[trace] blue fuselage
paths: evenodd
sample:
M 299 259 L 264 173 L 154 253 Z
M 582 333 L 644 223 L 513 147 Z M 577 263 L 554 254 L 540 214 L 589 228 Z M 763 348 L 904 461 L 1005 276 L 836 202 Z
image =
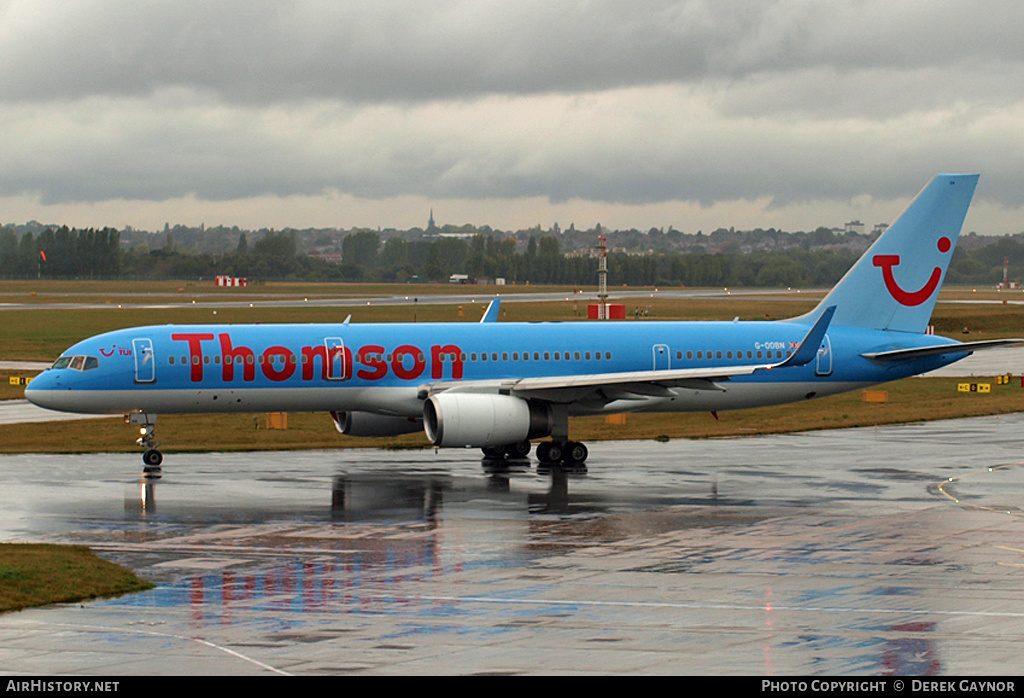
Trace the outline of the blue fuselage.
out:
M 525 378 L 778 363 L 796 348 L 809 328 L 800 322 L 632 322 L 219 325 L 147 326 L 109 332 L 78 343 L 65 352 L 55 366 L 32 381 L 25 394 L 35 403 L 55 409 L 91 413 L 153 413 L 353 410 L 418 417 L 422 410 L 422 385 L 506 381 Z M 860 356 L 864 353 L 955 342 L 938 337 L 899 332 L 832 327 L 814 361 L 803 365 L 733 377 L 715 391 L 674 388 L 675 397 L 613 401 L 601 406 L 573 405 L 573 414 L 642 410 L 675 411 L 752 407 L 827 395 L 928 371 L 966 356 L 966 352 L 881 364 Z

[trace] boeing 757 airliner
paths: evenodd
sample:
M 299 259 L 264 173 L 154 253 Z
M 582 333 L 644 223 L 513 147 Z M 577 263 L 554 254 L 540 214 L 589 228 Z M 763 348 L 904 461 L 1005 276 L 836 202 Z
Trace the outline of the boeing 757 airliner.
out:
M 499 323 L 496 300 L 480 323 L 174 325 L 138 327 L 105 333 L 76 343 L 26 387 L 26 397 L 35 404 L 55 410 L 83 413 L 124 413 L 141 426 L 145 468 L 158 471 L 163 460 L 153 435 L 156 414 L 176 413 L 325 411 L 344 435 L 387 436 L 422 430 L 438 446 L 479 447 L 492 456 L 526 457 L 534 439 L 551 438 L 538 444 L 536 455 L 543 464 L 584 462 L 588 448 L 570 439 L 570 416 L 633 412 L 716 411 L 810 400 L 925 372 L 959 360 L 976 350 L 1020 341 L 1011 339 L 963 343 L 925 333 L 979 176 L 945 173 L 934 178 L 815 308 L 807 314 L 782 321 Z

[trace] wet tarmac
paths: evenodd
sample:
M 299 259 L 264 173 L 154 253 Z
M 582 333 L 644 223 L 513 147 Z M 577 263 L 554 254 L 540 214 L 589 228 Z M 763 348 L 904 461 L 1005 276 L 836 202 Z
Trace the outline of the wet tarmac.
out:
M 593 443 L 588 468 L 577 472 L 539 471 L 534 463 L 486 464 L 471 451 L 381 450 L 238 454 L 168 454 L 162 480 L 143 480 L 138 455 L 0 456 L 0 540 L 81 543 L 158 584 L 152 592 L 0 615 L 0 672 L 49 675 L 466 674 L 964 675 L 1017 673 L 1024 644 L 1024 414 L 905 426 L 736 439 Z

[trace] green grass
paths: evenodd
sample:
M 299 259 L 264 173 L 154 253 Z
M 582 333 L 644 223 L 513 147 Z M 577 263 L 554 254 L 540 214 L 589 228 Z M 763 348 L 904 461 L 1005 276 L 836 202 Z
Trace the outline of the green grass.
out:
M 0 544 L 0 612 L 4 612 L 55 603 L 66 603 L 121 595 L 153 588 L 152 584 L 142 581 L 130 572 L 114 564 L 99 558 L 84 546 L 64 546 L 45 544 L 7 544 Z

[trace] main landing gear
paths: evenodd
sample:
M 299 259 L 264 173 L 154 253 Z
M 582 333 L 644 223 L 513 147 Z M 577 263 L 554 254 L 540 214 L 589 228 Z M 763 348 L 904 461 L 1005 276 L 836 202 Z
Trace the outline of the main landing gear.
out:
M 588 456 L 588 449 L 583 443 L 569 440 L 569 420 L 568 409 L 567 405 L 551 404 L 551 410 L 552 420 L 551 441 L 541 442 L 537 448 L 537 456 L 543 466 L 561 466 L 571 468 L 578 468 L 584 464 Z
M 552 404 L 551 409 L 551 441 L 545 441 L 538 444 L 536 454 L 541 465 L 546 467 L 559 466 L 578 468 L 584 464 L 589 454 L 587 447 L 583 444 L 569 439 L 569 420 L 568 409 L 566 405 Z M 528 456 L 530 449 L 530 441 L 524 441 L 520 443 L 494 448 L 483 448 L 484 455 L 489 458 L 522 459 Z
M 486 459 L 496 459 L 519 460 L 526 459 L 529 455 L 532 445 L 528 439 L 517 443 L 504 446 L 494 447 L 484 447 L 481 449 Z
M 537 448 L 537 458 L 544 465 L 557 465 L 578 466 L 585 462 L 588 456 L 588 449 L 583 443 L 572 441 L 550 441 L 540 443 Z
M 562 465 L 576 467 L 583 464 L 586 460 L 589 453 L 587 448 L 583 443 L 572 441 L 547 441 L 537 444 L 536 456 L 542 465 L 549 466 Z M 483 447 L 482 451 L 486 459 L 520 460 L 528 458 L 531 448 L 529 440 L 501 447 Z

